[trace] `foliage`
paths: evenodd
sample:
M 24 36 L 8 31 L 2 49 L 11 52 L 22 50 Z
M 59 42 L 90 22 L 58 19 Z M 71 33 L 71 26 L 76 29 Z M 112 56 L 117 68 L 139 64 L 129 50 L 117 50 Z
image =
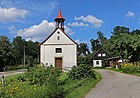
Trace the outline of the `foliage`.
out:
M 22 65 L 17 65 L 13 66 L 5 66 L 5 70 L 8 71 L 14 70 L 23 69 L 25 67 Z
M 121 70 L 126 73 L 131 73 L 131 74 L 135 73 L 139 73 L 140 75 L 140 66 L 139 66 L 136 64 L 129 63 L 125 63 L 125 64 L 121 66 Z
M 83 64 L 90 64 L 90 59 L 92 55 L 93 54 L 90 54 L 84 57 L 82 56 L 78 56 L 78 65 Z
M 123 26 L 116 26 L 113 30 L 112 34 L 115 35 L 119 35 L 121 33 L 129 33 L 129 28 L 127 28 Z
M 32 84 L 47 85 L 48 82 L 51 76 L 52 75 L 54 75 L 55 78 L 58 78 L 60 76 L 61 72 L 61 71 L 56 69 L 53 67 L 42 67 L 39 66 L 35 67 L 30 67 L 28 73 L 27 71 L 26 75 L 30 83 Z M 55 74 L 52 74 L 53 72 Z
M 47 98 L 46 95 L 46 91 L 44 90 L 46 90 L 44 86 L 30 85 L 26 82 L 20 82 L 15 80 L 15 81 L 12 82 L 10 81 L 5 82 L 5 85 L 4 86 L 0 84 L 0 98 Z
M 25 40 L 21 38 L 23 37 L 19 36 L 15 37 L 17 38 L 13 38 L 13 40 L 12 44 L 14 48 L 14 56 L 15 64 L 21 64 L 23 58 L 24 50 L 24 46 Z
M 95 52 L 99 50 L 105 43 L 107 39 L 101 31 L 98 31 L 97 33 L 97 37 L 99 38 L 96 39 L 92 39 L 90 40 L 91 46 L 92 51 Z
M 139 30 L 135 30 L 131 32 L 129 32 L 129 29 L 124 27 L 116 26 L 118 27 L 115 27 L 113 32 L 114 32 L 113 34 L 115 35 L 111 36 L 111 38 L 107 40 L 103 47 L 107 50 L 108 50 L 110 54 L 114 56 L 118 56 L 122 58 L 120 59 L 128 59 L 133 62 L 140 61 L 140 55 L 139 57 L 140 53 L 139 51 L 140 49 L 140 32 Z
M 59 81 L 58 76 L 61 77 L 57 74 L 60 74 L 58 72 L 54 72 L 57 70 L 53 71 L 50 71 L 48 79 L 49 80 L 45 82 L 47 82 L 46 92 L 47 92 L 46 96 L 47 94 L 48 98 L 62 98 L 64 95 L 65 94 L 61 85 L 60 84 L 60 79 Z
M 78 67 L 74 66 L 72 68 L 70 72 L 69 73 L 69 78 L 70 78 L 74 80 L 75 79 L 81 79 L 90 77 L 95 78 L 95 74 L 93 69 L 92 71 L 92 69 L 89 65 L 83 64 L 79 65 Z
M 85 95 L 86 94 L 94 87 L 95 87 L 95 86 L 101 79 L 101 75 L 95 72 L 96 76 L 96 79 L 92 78 L 88 77 L 90 78 L 87 78 L 79 80 L 78 79 L 74 80 L 69 78 L 65 80 L 67 81 L 64 82 L 67 82 L 63 85 L 65 92 L 67 92 L 65 98 L 76 98 L 74 97 L 79 98 L 83 98 Z
M 21 81 L 17 80 L 17 77 L 21 77 L 27 74 L 16 75 L 16 78 L 15 76 L 7 77 L 5 81 L 6 81 L 4 87 L 3 84 L 2 86 L 0 81 L 0 97 L 1 98 L 64 98 L 62 97 L 69 98 L 75 98 L 76 95 L 76 98 L 81 98 L 96 85 L 101 78 L 101 77 L 97 72 L 96 75 L 96 79 L 92 78 L 87 78 L 79 80 L 75 80 L 68 78 L 68 74 L 63 72 L 59 78 L 51 78 L 57 74 L 54 74 L 54 72 L 51 72 L 50 77 L 51 80 L 48 81 L 48 85 L 41 85 L 43 86 L 36 84 L 32 85 L 27 81 L 29 80 L 23 81 Z M 12 80 L 14 81 L 11 81 Z
M 78 47 L 78 55 L 82 55 L 80 54 L 86 55 L 90 53 L 90 52 L 86 43 L 80 43 Z
M 25 52 L 26 62 L 27 66 L 33 66 L 33 65 L 38 63 L 39 47 L 38 48 L 39 43 L 37 42 L 30 41 L 26 41 L 23 39 L 21 38 L 23 37 L 18 36 L 15 38 L 13 38 L 13 42 L 9 42 L 11 41 L 7 38 L 9 37 L 4 36 L 0 36 L 0 63 L 1 61 L 0 65 L 0 69 L 2 69 L 6 66 L 13 65 L 11 66 L 15 66 L 23 64 L 24 52 L 24 46 L 25 48 Z
M 5 66 L 9 64 L 10 66 L 13 62 L 12 63 L 13 57 L 14 56 L 13 53 L 13 48 L 11 44 L 9 39 L 7 38 L 9 37 L 4 36 L 0 36 L 0 66 L 4 67 Z

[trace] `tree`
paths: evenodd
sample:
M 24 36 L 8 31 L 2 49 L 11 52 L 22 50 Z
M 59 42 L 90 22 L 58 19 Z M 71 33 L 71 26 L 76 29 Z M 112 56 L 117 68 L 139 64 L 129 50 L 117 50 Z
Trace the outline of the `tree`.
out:
M 99 40 L 97 39 L 92 39 L 90 40 L 91 44 L 92 48 L 91 48 L 93 52 L 95 52 L 101 48 L 101 45 Z
M 78 49 L 78 53 L 79 55 L 82 54 L 86 55 L 90 53 L 90 52 L 86 43 L 80 43 Z
M 115 30 L 112 32 L 113 35 L 117 35 L 121 33 L 129 33 L 129 28 L 127 28 L 123 26 L 117 26 L 113 29 Z
M 140 42 L 139 38 L 140 40 L 140 35 L 138 34 L 139 30 L 135 30 L 137 31 L 133 31 L 132 33 L 129 32 L 125 33 L 121 33 L 121 32 L 112 36 L 111 37 L 111 38 L 107 40 L 106 45 L 105 43 L 104 48 L 110 52 L 110 54 L 112 54 L 114 56 L 119 56 L 123 59 L 128 59 L 133 62 L 140 61 Z
M 90 40 L 92 48 L 91 46 L 91 48 L 93 52 L 95 52 L 101 48 L 101 46 L 102 48 L 104 44 L 107 40 L 107 39 L 101 31 L 98 31 L 97 33 L 97 37 L 99 38 L 95 39 L 92 39 Z
M 12 43 L 14 47 L 14 52 L 15 64 L 22 64 L 23 57 L 24 51 L 24 44 L 25 40 L 21 38 L 23 37 L 19 36 L 15 37 L 17 38 L 13 38 L 13 43 Z
M 104 34 L 100 31 L 98 31 L 97 34 L 100 45 L 103 46 L 103 45 L 107 39 L 105 36 L 104 38 Z
M 140 30 L 136 29 L 137 30 L 133 30 L 131 33 L 131 34 L 135 34 L 140 35 Z
M 12 46 L 9 39 L 7 38 L 9 37 L 4 36 L 0 36 L 0 66 L 5 67 L 3 66 L 10 65 L 12 64 L 13 56 L 14 58 Z

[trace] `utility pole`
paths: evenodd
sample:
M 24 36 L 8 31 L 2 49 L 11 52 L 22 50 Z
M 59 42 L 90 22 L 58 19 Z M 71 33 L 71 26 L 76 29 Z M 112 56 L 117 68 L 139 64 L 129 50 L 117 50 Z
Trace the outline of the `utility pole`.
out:
M 25 42 L 24 44 L 24 69 L 25 67 Z

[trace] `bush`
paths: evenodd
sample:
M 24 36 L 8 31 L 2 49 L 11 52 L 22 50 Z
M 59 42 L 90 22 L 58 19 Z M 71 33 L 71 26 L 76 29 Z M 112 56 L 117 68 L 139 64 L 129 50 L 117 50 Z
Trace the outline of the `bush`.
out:
M 30 83 L 33 84 L 40 84 L 38 85 L 43 86 L 44 84 L 45 88 L 45 93 L 46 93 L 45 97 L 48 98 L 62 98 L 64 91 L 63 93 L 63 88 L 62 88 L 60 83 L 62 82 L 59 80 L 60 74 L 61 76 L 61 71 L 53 67 L 32 67 L 34 68 L 29 68 L 29 72 L 26 73 L 27 76 Z
M 60 83 L 61 83 L 58 77 L 58 73 L 54 71 L 51 71 L 49 75 L 46 88 L 47 96 L 49 98 L 63 98 L 64 94 L 65 94 L 62 87 Z
M 30 67 L 27 73 L 26 74 L 27 77 L 30 83 L 32 84 L 47 85 L 48 78 L 49 78 L 51 74 L 49 73 L 54 72 L 57 76 L 58 77 L 59 77 L 61 73 L 61 71 L 56 69 L 53 67 L 42 67 L 38 66 L 36 67 Z
M 121 66 L 121 70 L 126 73 L 140 73 L 140 66 L 130 63 L 127 63 Z
M 70 72 L 69 73 L 69 78 L 76 79 L 88 78 L 89 77 L 96 78 L 95 75 L 94 71 L 92 69 L 89 65 L 83 64 L 79 65 L 78 67 L 74 66 L 72 68 Z
M 16 77 L 18 81 L 19 81 L 23 82 L 26 81 L 26 78 L 25 74 L 21 74 Z

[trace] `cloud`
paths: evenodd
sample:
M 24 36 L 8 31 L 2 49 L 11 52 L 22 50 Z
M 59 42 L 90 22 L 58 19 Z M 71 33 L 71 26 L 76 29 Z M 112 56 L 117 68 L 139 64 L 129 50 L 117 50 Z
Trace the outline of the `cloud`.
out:
M 82 41 L 79 40 L 81 39 L 77 39 L 74 41 L 78 44 L 83 43 L 89 44 L 90 42 L 86 40 Z
M 78 44 L 82 43 L 80 41 L 80 40 L 81 39 L 78 39 L 74 41 Z
M 33 14 L 35 13 L 34 12 L 43 14 L 45 13 L 46 14 L 49 16 L 52 14 L 55 9 L 58 9 L 59 3 L 55 1 L 47 0 L 41 0 L 41 2 L 39 1 L 35 2 L 37 1 L 32 0 L 28 0 L 28 3 L 24 1 L 27 1 L 25 0 L 0 0 L 0 5 L 4 8 L 12 8 L 25 9 L 30 10 L 28 11 L 33 12 L 32 14 Z
M 21 9 L 11 8 L 1 8 L 0 6 L 0 22 L 9 22 L 18 20 L 23 19 L 24 19 L 29 12 L 29 11 Z
M 91 15 L 87 15 L 89 16 L 82 16 L 73 18 L 76 20 L 83 20 L 81 21 L 89 23 L 93 25 L 92 27 L 98 27 L 102 26 L 103 22 L 104 24 L 103 20 L 97 18 Z
M 81 22 L 80 23 L 76 22 L 71 22 L 73 23 L 68 23 L 68 26 L 73 26 L 77 27 L 82 26 L 89 26 L 89 24 L 85 24 Z
M 126 15 L 126 17 L 134 17 L 135 14 L 133 12 L 129 11 L 128 12 Z
M 65 31 L 65 32 L 69 34 L 69 35 L 73 35 L 75 32 L 72 31 L 69 27 L 65 26 L 64 25 Z
M 31 27 L 18 30 L 16 30 L 14 26 L 12 26 L 8 29 L 11 31 L 9 32 L 13 34 L 13 31 L 14 33 L 15 31 L 17 36 L 21 36 L 25 39 L 28 40 L 37 41 L 41 41 L 45 39 L 50 33 L 52 33 L 55 28 L 55 23 L 53 22 L 48 22 L 48 20 L 43 20 L 40 24 L 32 26 Z M 65 27 L 66 34 L 67 33 L 71 35 L 75 33 L 71 30 L 71 29 L 66 26 Z

